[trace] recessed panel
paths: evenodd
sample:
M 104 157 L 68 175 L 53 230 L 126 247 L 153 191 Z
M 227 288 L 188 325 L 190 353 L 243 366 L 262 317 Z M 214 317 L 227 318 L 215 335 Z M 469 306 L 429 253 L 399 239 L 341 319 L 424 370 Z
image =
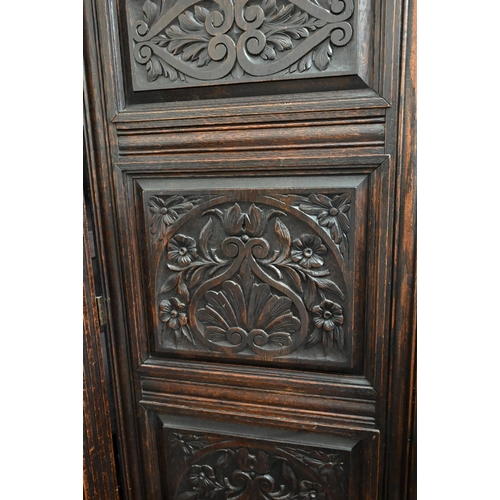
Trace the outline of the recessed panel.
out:
M 127 0 L 128 38 L 133 86 L 134 91 L 294 79 L 358 74 L 358 7 L 355 0 Z
M 352 439 L 313 435 L 230 424 L 198 421 L 194 419 L 163 415 L 158 415 L 157 423 L 161 453 L 160 474 L 163 480 L 163 498 L 174 500 L 201 499 L 278 499 L 344 500 L 357 498 L 355 482 L 360 482 L 356 466 L 358 441 Z
M 363 276 L 366 197 L 365 176 L 355 175 L 292 180 L 283 178 L 239 179 L 237 190 L 231 179 L 209 180 L 140 180 L 143 196 L 151 296 L 149 311 L 156 353 L 191 357 L 195 356 L 264 365 L 306 366 L 321 369 L 348 369 L 358 366 L 362 357 L 364 280 Z

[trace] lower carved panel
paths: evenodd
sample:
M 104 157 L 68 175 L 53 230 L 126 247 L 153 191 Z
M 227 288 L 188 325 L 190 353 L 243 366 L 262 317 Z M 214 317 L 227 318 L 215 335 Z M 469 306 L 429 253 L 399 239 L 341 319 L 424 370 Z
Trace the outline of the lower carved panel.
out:
M 253 427 L 202 421 L 188 417 L 160 415 L 157 419 L 162 451 L 162 461 L 160 473 L 163 482 L 164 498 L 171 500 L 256 500 L 260 499 L 275 500 L 351 500 L 357 497 L 356 478 L 356 463 L 352 463 L 360 446 L 359 441 L 345 438 L 294 433 Z

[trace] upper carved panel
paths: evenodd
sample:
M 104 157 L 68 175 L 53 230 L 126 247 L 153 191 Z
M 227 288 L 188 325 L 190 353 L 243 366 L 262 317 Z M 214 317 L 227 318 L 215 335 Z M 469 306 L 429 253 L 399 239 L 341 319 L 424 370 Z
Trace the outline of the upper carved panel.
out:
M 354 27 L 354 0 L 145 0 L 128 0 L 129 40 L 132 62 L 132 75 L 135 90 L 181 87 L 324 76 L 354 74 L 356 66 Z
M 147 206 L 148 239 L 151 252 L 151 273 L 154 277 L 155 303 L 154 321 L 157 326 L 157 347 L 162 351 L 207 354 L 221 357 L 270 361 L 288 361 L 351 366 L 353 348 L 354 312 L 352 273 L 354 262 L 354 236 L 351 226 L 356 217 L 354 189 L 335 190 L 307 193 L 276 192 L 260 193 L 251 190 L 238 193 L 222 192 L 211 194 L 147 194 L 144 199 Z

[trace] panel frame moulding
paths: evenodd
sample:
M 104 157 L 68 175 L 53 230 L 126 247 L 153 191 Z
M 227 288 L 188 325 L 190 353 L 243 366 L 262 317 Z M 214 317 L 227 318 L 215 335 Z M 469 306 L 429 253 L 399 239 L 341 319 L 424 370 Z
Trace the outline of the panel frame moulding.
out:
M 224 422 L 213 414 L 212 418 L 200 417 L 193 411 L 179 411 L 175 407 L 152 405 L 142 402 L 141 420 L 147 441 L 154 449 L 154 456 L 160 456 L 160 461 L 155 460 L 151 454 L 146 458 L 145 468 L 154 477 L 163 477 L 161 470 L 166 470 L 165 441 L 166 433 L 174 431 L 185 433 L 217 436 L 222 439 L 236 440 L 235 445 L 272 450 L 273 446 L 314 447 L 331 447 L 335 450 L 346 453 L 346 458 L 353 463 L 354 469 L 351 474 L 349 496 L 337 491 L 335 498 L 356 500 L 360 498 L 375 498 L 377 485 L 377 459 L 380 443 L 380 435 L 377 431 L 344 429 L 333 426 L 321 428 L 321 433 L 311 433 L 308 425 L 301 427 L 291 422 L 283 421 L 281 430 L 273 429 L 271 420 L 271 427 L 259 425 L 255 427 L 255 421 L 248 417 L 234 420 L 230 423 Z M 165 481 L 153 481 L 146 485 L 148 498 L 160 498 L 167 488 Z M 361 475 L 362 481 L 357 480 Z M 200 456 L 199 452 L 194 456 Z
M 373 50 L 374 41 L 383 37 L 383 33 L 393 31 L 396 20 L 393 16 L 385 14 L 385 7 L 378 2 L 371 6 L 372 0 L 360 1 L 361 9 L 366 9 L 369 20 L 363 21 L 367 23 L 370 42 L 364 40 L 361 44 L 366 52 L 360 72 L 366 88 L 352 89 L 336 89 L 333 85 L 317 92 L 293 93 L 283 94 L 284 89 L 279 90 L 280 95 L 269 95 L 263 105 L 261 96 L 245 97 L 225 97 L 221 106 L 221 101 L 206 96 L 192 101 L 173 101 L 168 103 L 168 110 L 161 101 L 165 101 L 161 93 L 155 97 L 158 102 L 132 104 L 127 93 L 127 84 L 123 77 L 127 72 L 123 51 L 120 47 L 120 20 L 123 14 L 119 0 L 107 0 L 97 5 L 101 46 L 104 58 L 111 62 L 104 70 L 103 79 L 108 97 L 108 116 L 110 121 L 118 126 L 142 122 L 141 128 L 149 127 L 149 122 L 157 123 L 162 122 L 177 125 L 200 123 L 204 124 L 230 122 L 234 119 L 242 123 L 255 120 L 264 123 L 277 120 L 297 119 L 297 113 L 334 113 L 350 110 L 354 116 L 358 111 L 363 114 L 372 109 L 376 116 L 379 111 L 390 107 L 390 95 L 385 92 L 384 82 L 390 79 L 391 64 L 387 64 L 388 51 Z M 386 0 L 388 10 L 392 10 L 392 0 Z
M 122 241 L 130 242 L 128 247 L 122 249 L 122 256 L 130 271 L 125 278 L 128 284 L 125 299 L 132 305 L 139 295 L 144 300 L 148 284 L 144 282 L 145 271 L 141 269 L 145 262 L 138 252 L 142 245 L 140 235 L 144 235 L 148 232 L 144 227 L 142 212 L 130 211 L 130 207 L 141 206 L 141 190 L 137 188 L 139 179 L 174 178 L 190 177 L 183 162 L 179 163 L 174 159 L 169 159 L 173 164 L 171 169 L 166 169 L 166 165 L 158 166 L 151 171 L 134 163 L 126 168 L 123 162 L 115 169 L 118 191 L 122 209 L 119 226 Z M 366 275 L 369 280 L 367 300 L 367 321 L 364 329 L 371 334 L 366 337 L 364 364 L 362 372 L 378 394 L 383 383 L 381 376 L 388 339 L 386 334 L 389 322 L 387 311 L 377 314 L 377 308 L 385 306 L 377 298 L 384 292 L 374 283 L 387 283 L 384 276 L 391 271 L 387 266 L 388 257 L 380 238 L 369 239 Z M 391 190 L 384 179 L 390 172 L 388 157 L 380 157 L 363 158 L 364 164 L 357 165 L 349 162 L 349 166 L 345 164 L 346 159 L 338 159 L 339 164 L 336 171 L 330 168 L 311 168 L 306 174 L 315 176 L 329 174 L 358 175 L 362 173 L 368 176 L 370 189 L 368 210 L 373 211 L 373 221 L 368 220 L 368 226 L 385 241 L 392 241 L 392 209 L 385 204 Z M 132 316 L 129 328 L 133 333 L 132 352 L 136 369 L 159 358 L 152 356 L 147 335 L 138 335 L 149 330 L 147 316 L 144 306 L 140 306 Z M 224 155 L 219 157 L 219 161 L 228 167 L 227 173 L 243 175 L 250 175 L 237 168 Z M 267 175 L 286 176 L 282 166 L 271 169 L 266 165 Z M 221 177 L 221 172 L 216 171 L 210 176 Z M 254 166 L 254 175 L 258 170 L 258 161 Z M 257 376 L 259 368 L 254 371 Z M 204 164 L 205 173 L 208 167 Z

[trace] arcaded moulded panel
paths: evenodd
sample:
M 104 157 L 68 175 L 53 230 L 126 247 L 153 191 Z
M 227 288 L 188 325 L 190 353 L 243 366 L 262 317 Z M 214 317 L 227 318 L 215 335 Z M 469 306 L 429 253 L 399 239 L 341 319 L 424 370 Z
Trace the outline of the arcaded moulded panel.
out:
M 366 25 L 371 11 L 369 3 L 349 0 L 126 0 L 127 33 L 133 91 L 229 84 L 339 76 L 355 76 L 365 71 L 369 48 Z
M 234 189 L 234 182 L 228 179 L 205 180 L 202 192 L 196 179 L 140 180 L 142 195 L 148 253 L 151 299 L 149 310 L 154 331 L 154 348 L 157 353 L 170 353 L 176 356 L 198 356 L 267 365 L 301 366 L 330 370 L 359 368 L 362 358 L 363 341 L 364 257 L 365 217 L 367 206 L 367 175 L 315 177 L 307 181 L 287 178 L 239 179 L 239 189 Z

